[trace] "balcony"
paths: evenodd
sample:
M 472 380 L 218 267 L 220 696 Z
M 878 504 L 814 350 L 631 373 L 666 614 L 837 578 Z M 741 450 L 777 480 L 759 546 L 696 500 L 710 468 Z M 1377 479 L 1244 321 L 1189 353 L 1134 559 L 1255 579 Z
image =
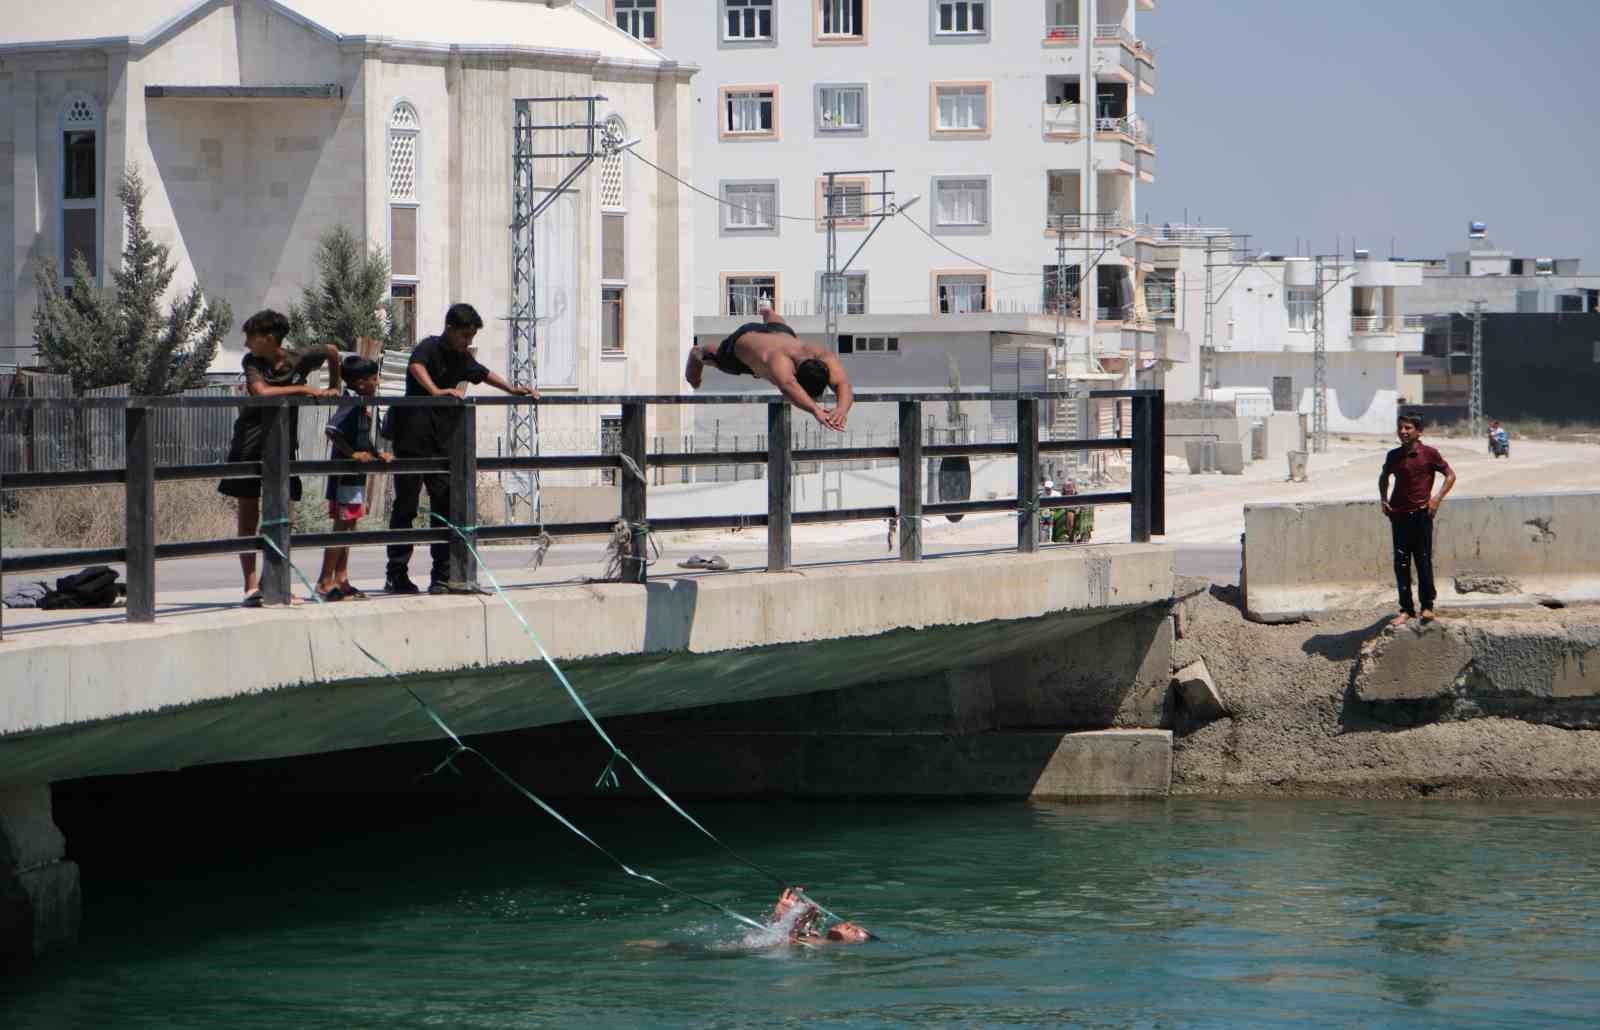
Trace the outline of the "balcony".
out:
M 1153 63 L 1153 52 L 1146 58 L 1147 51 L 1140 51 L 1138 55 L 1137 68 L 1137 87 L 1140 93 L 1147 95 L 1154 95 L 1156 91 L 1156 70 Z
M 1047 219 L 1047 231 L 1053 232 L 1063 230 L 1074 233 L 1101 231 L 1125 231 L 1131 229 L 1131 218 L 1122 212 L 1103 212 L 1087 215 L 1077 212 L 1057 212 L 1053 210 Z
M 1108 134 L 1120 136 L 1136 144 L 1149 145 L 1150 135 L 1147 124 L 1135 114 L 1125 116 L 1107 116 L 1097 117 L 1095 121 L 1097 134 Z
M 1079 26 L 1075 24 L 1046 25 L 1044 41 L 1046 46 L 1070 46 L 1077 45 L 1080 41 L 1080 33 Z
M 1076 103 L 1054 104 L 1045 102 L 1042 113 L 1043 133 L 1046 139 L 1076 139 L 1084 134 L 1084 105 Z
M 1131 32 L 1120 23 L 1102 23 L 1095 26 L 1095 43 L 1107 42 L 1120 43 L 1132 49 L 1137 41 Z
M 1136 151 L 1136 167 L 1139 178 L 1142 182 L 1149 183 L 1153 182 L 1155 177 L 1156 158 L 1153 148 L 1140 147 Z

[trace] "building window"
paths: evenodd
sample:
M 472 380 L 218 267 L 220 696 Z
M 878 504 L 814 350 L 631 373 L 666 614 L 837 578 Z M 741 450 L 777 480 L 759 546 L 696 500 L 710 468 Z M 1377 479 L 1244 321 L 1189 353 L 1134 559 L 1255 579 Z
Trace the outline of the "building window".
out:
M 1064 269 L 1064 276 L 1058 273 L 1058 265 L 1043 265 L 1042 271 L 1043 291 L 1043 309 L 1046 314 L 1058 314 L 1062 308 L 1070 317 L 1076 317 L 1077 301 L 1081 279 L 1081 269 L 1079 265 L 1067 265 Z
M 604 286 L 602 290 L 602 352 L 619 354 L 624 351 L 624 320 L 625 286 Z
M 819 133 L 836 134 L 864 134 L 866 127 L 866 84 L 830 84 L 818 86 L 816 92 L 816 128 Z
M 932 190 L 934 200 L 933 231 L 976 233 L 988 231 L 990 226 L 990 206 L 989 202 L 990 180 L 986 177 L 966 178 L 934 178 Z
M 657 29 L 658 9 L 658 0 L 612 0 L 614 21 L 619 28 L 645 43 L 655 47 L 660 43 Z
M 390 294 L 395 323 L 399 338 L 408 351 L 416 345 L 417 307 L 416 285 L 412 283 L 393 282 Z
M 722 24 L 722 41 L 734 43 L 772 42 L 775 38 L 773 0 L 722 0 L 723 15 Z
M 835 228 L 849 229 L 862 228 L 866 226 L 866 202 L 867 180 L 860 178 L 835 178 L 831 202 L 827 195 L 828 186 L 826 178 L 818 180 L 816 196 L 817 227 L 820 232 L 826 229 L 829 214 L 833 216 Z
M 851 334 L 840 334 L 838 338 L 838 353 L 843 354 L 895 354 L 899 353 L 898 336 L 867 336 Z
M 949 83 L 933 85 L 933 131 L 935 135 L 987 136 L 990 123 L 990 87 L 988 83 Z
M 1289 286 L 1284 289 L 1284 297 L 1288 319 L 1288 328 L 1292 331 L 1310 332 L 1314 330 L 1316 299 L 1316 287 L 1307 287 Z
M 599 191 L 601 208 L 620 209 L 625 208 L 625 178 L 623 165 L 624 159 L 622 150 L 618 149 L 600 158 Z M 603 122 L 603 134 L 607 140 L 619 144 L 627 140 L 628 136 L 625 122 L 619 115 L 611 114 Z
M 779 231 L 778 220 L 778 180 L 762 180 L 758 181 L 726 181 L 721 184 L 722 212 L 721 228 L 724 235 L 777 235 Z
M 834 280 L 833 294 L 836 312 L 845 315 L 863 315 L 867 313 L 867 274 L 863 272 L 848 272 Z M 828 279 L 825 272 L 819 272 L 817 278 L 817 312 L 821 314 L 827 311 L 826 303 L 828 299 Z
M 724 277 L 724 314 L 730 316 L 753 317 L 759 314 L 759 302 L 765 298 L 776 308 L 779 302 L 777 291 L 777 279 L 775 274 L 755 274 L 751 275 L 729 275 Z
M 773 86 L 730 88 L 722 90 L 722 133 L 725 138 L 778 138 L 777 107 L 777 88 Z
M 813 0 L 816 38 L 818 42 L 863 42 L 866 36 L 866 8 L 868 0 Z
M 936 287 L 939 314 L 959 314 L 984 312 L 988 310 L 988 282 L 986 274 L 937 274 Z
M 622 416 L 602 416 L 600 420 L 599 441 L 601 455 L 621 454 Z M 618 481 L 618 468 L 601 469 L 601 484 L 606 485 L 616 485 Z
M 412 341 L 415 337 L 415 307 L 419 283 L 419 241 L 418 236 L 420 212 L 420 118 L 414 106 L 402 100 L 392 108 L 388 131 L 389 252 L 391 278 L 391 297 L 395 299 L 397 312 L 403 300 L 409 307 L 406 325 Z
M 1295 397 L 1292 377 L 1272 376 L 1271 386 L 1274 412 L 1292 412 L 1296 411 Z
M 609 282 L 621 282 L 626 280 L 624 242 L 624 213 L 602 213 L 602 279 Z
M 1175 271 L 1167 270 L 1159 270 L 1149 273 L 1146 277 L 1144 287 L 1147 310 L 1153 319 L 1169 321 L 1176 319 L 1176 301 L 1177 297 Z
M 933 0 L 933 32 L 936 40 L 956 38 L 971 39 L 984 39 L 988 36 L 987 0 Z
M 61 245 L 59 260 L 62 278 L 73 280 L 74 257 L 81 254 L 91 277 L 97 281 L 100 275 L 99 244 L 101 217 L 101 157 L 98 145 L 99 110 L 91 99 L 81 94 L 68 97 L 62 113 L 61 124 L 62 156 L 61 160 L 60 235 Z

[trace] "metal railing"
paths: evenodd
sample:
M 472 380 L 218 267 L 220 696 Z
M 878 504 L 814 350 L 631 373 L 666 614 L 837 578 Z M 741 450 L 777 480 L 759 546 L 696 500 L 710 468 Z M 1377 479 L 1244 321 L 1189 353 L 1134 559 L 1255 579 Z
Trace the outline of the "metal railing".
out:
M 1084 133 L 1082 112 L 1085 106 L 1079 103 L 1055 103 L 1045 102 L 1042 113 L 1044 133 L 1054 135 L 1078 135 Z
M 1133 46 L 1135 42 L 1135 36 L 1120 23 L 1100 23 L 1095 26 L 1095 37 L 1096 41 L 1105 40 L 1113 40 Z
M 1053 24 L 1046 26 L 1045 37 L 1047 41 L 1064 44 L 1072 44 L 1078 42 L 1080 37 L 1078 24 Z
M 1388 335 L 1403 331 L 1422 331 L 1426 326 L 1426 316 L 1410 315 L 1382 314 L 1384 315 L 1352 315 L 1351 320 L 1351 333 L 1359 335 Z
M 1089 391 L 1088 397 L 1130 399 L 1132 435 L 1105 439 L 1041 440 L 1040 404 L 1082 395 L 1042 391 L 860 393 L 856 404 L 898 404 L 898 442 L 891 446 L 802 449 L 793 447 L 793 407 L 763 395 L 571 395 L 531 400 L 515 397 L 451 398 L 374 396 L 370 406 L 450 408 L 445 457 L 397 459 L 381 468 L 387 474 L 447 474 L 453 509 L 475 523 L 479 472 L 617 469 L 621 519 L 630 540 L 621 563 L 623 582 L 645 582 L 648 533 L 765 525 L 768 530 L 768 571 L 791 568 L 793 524 L 898 519 L 901 561 L 923 558 L 922 516 L 1129 503 L 1134 543 L 1164 532 L 1164 394 L 1155 390 Z M 26 473 L 0 478 L 0 495 L 16 490 L 123 484 L 125 545 L 6 557 L 0 539 L 0 594 L 5 575 L 90 564 L 125 563 L 127 574 L 127 621 L 152 622 L 155 616 L 156 561 L 262 551 L 262 599 L 271 605 L 291 601 L 290 559 L 295 549 L 442 542 L 450 544 L 450 582 L 466 588 L 477 586 L 473 548 L 481 541 L 537 538 L 543 534 L 610 534 L 618 521 L 292 533 L 289 479 L 295 475 L 371 473 L 374 466 L 347 460 L 296 460 L 291 453 L 291 423 L 300 408 L 339 405 L 341 398 L 177 397 L 0 400 L 0 412 L 100 409 L 122 409 L 125 465 L 117 469 Z M 490 457 L 476 453 L 478 409 L 531 404 L 621 407 L 619 453 Z M 258 535 L 157 544 L 154 517 L 155 484 L 180 480 L 218 480 L 233 477 L 261 477 L 261 523 Z M 220 406 L 267 408 L 264 452 L 260 461 L 157 466 L 152 431 L 159 411 Z M 730 463 L 765 463 L 768 490 L 766 514 L 713 514 L 648 520 L 648 469 Z M 765 450 L 707 453 L 647 452 L 646 415 L 650 405 L 765 404 L 768 430 Z M 898 505 L 795 512 L 792 489 L 796 462 L 896 459 L 900 471 Z M 925 460 L 932 458 L 1013 453 L 1017 458 L 1017 496 L 1010 498 L 923 503 Z M 1130 487 L 1124 491 L 1039 498 L 1040 453 L 1130 450 Z M 1016 440 L 924 445 L 923 402 L 1016 401 Z M 1021 518 L 1017 551 L 1031 554 L 1039 547 L 1033 518 Z

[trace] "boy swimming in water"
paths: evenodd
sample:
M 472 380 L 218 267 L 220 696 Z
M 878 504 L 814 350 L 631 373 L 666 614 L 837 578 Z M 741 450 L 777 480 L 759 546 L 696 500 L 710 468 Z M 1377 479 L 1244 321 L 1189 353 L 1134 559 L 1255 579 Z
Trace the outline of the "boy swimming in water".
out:
M 782 932 L 783 936 L 750 934 L 741 947 L 754 950 L 774 947 L 782 942 L 811 947 L 829 943 L 861 943 L 880 939 L 863 927 L 849 921 L 841 921 L 823 929 L 821 907 L 803 896 L 804 887 L 786 888 L 780 896 L 769 918 L 769 927 Z M 679 950 L 685 946 L 657 939 L 627 941 L 627 947 L 654 950 Z M 759 936 L 759 942 L 751 941 Z

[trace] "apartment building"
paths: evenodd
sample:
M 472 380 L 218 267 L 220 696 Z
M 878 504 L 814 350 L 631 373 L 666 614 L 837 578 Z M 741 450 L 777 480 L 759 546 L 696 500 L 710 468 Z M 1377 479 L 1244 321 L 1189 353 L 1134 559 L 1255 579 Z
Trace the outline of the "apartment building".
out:
M 1162 332 L 1173 331 L 1191 344 L 1196 360 L 1167 370 L 1163 382 L 1171 402 L 1204 399 L 1206 382 L 1217 391 L 1243 387 L 1270 390 L 1275 411 L 1312 414 L 1314 405 L 1316 322 L 1319 300 L 1324 324 L 1328 429 L 1333 432 L 1387 433 L 1402 402 L 1420 402 L 1421 384 L 1406 365 L 1422 352 L 1426 317 L 1408 313 L 1407 295 L 1423 285 L 1423 262 L 1374 259 L 1362 251 L 1338 261 L 1250 254 L 1227 228 L 1167 226 L 1148 230 L 1153 266 L 1144 283 L 1150 317 Z M 1211 299 L 1210 362 L 1205 355 L 1208 292 Z
M 1105 386 L 1132 385 L 1134 365 L 1154 359 L 1158 333 L 1137 300 L 1151 268 L 1135 222 L 1137 188 L 1154 179 L 1156 147 L 1137 105 L 1156 88 L 1157 55 L 1138 38 L 1138 17 L 1155 9 L 1154 0 L 895 0 L 582 0 L 624 30 L 699 71 L 692 80 L 694 182 L 721 200 L 695 199 L 695 336 L 712 344 L 754 316 L 760 299 L 768 296 L 802 336 L 825 338 L 826 172 L 840 172 L 832 199 L 839 267 L 849 266 L 836 289 L 839 355 L 859 389 L 941 389 L 957 378 L 965 389 L 1039 387 L 1064 374 Z M 753 383 L 712 373 L 706 390 L 749 390 Z M 905 213 L 878 225 L 885 185 Z M 862 410 L 852 425 L 892 424 L 893 412 Z M 967 415 L 1004 422 L 1014 417 L 1014 404 Z M 1058 345 L 1059 316 L 1065 319 L 1066 346 Z

